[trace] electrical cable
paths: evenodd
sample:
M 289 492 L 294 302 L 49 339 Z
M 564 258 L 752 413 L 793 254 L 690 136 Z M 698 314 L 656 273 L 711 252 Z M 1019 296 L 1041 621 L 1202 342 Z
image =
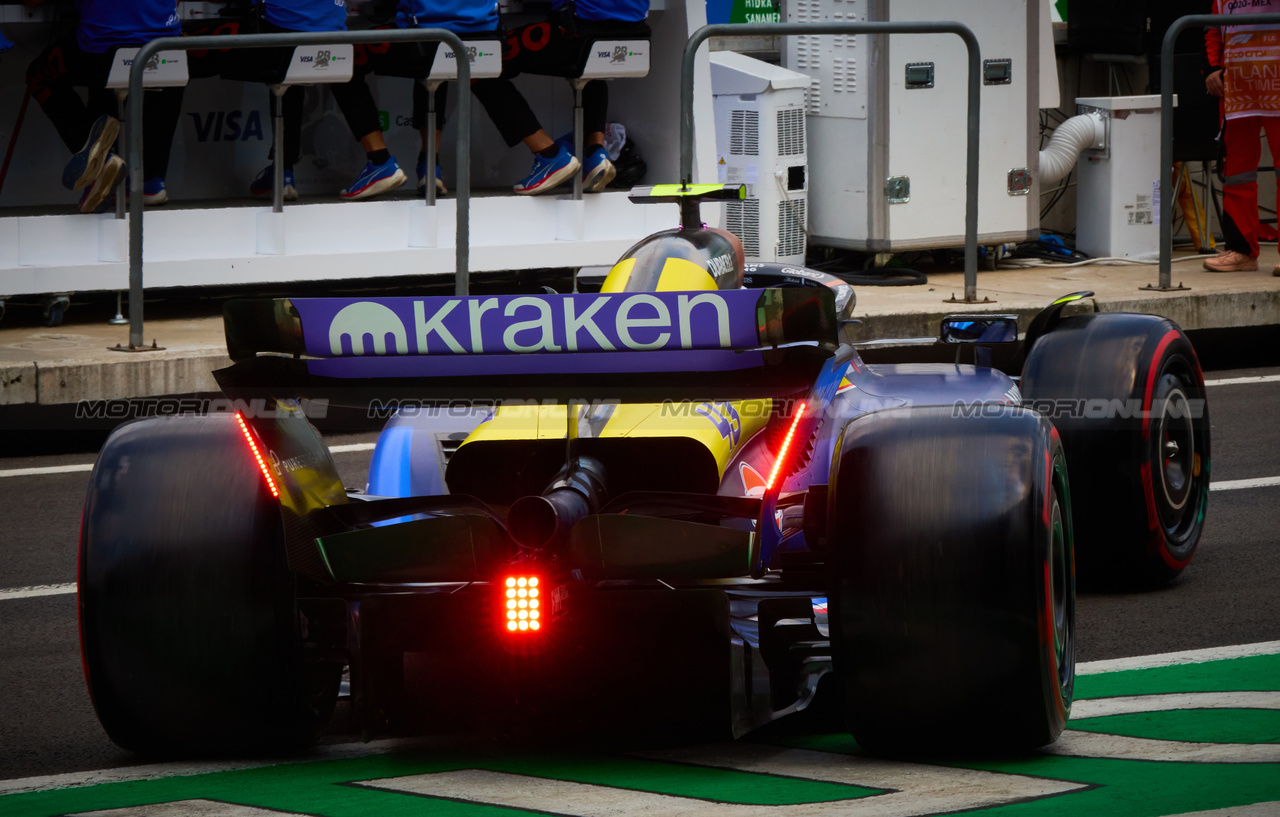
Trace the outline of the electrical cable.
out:
M 1101 257 L 1077 262 L 1067 263 L 1057 263 L 1045 261 L 1038 258 L 1014 258 L 1000 263 L 1000 268 L 1014 269 L 1025 268 L 1058 268 L 1063 269 L 1097 264 L 1105 266 L 1134 265 L 1148 266 L 1158 263 L 1158 259 L 1138 259 L 1114 257 Z M 1191 261 L 1203 261 L 1205 257 L 1197 254 L 1188 257 L 1172 259 L 1172 263 L 1179 263 Z

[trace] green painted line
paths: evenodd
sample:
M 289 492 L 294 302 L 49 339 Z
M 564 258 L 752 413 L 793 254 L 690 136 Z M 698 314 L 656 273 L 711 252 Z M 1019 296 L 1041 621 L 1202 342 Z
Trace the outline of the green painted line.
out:
M 1216 743 L 1280 743 L 1280 711 L 1251 709 L 1190 709 L 1175 711 L 1132 713 L 1076 720 L 1071 721 L 1070 728 L 1083 731 L 1176 741 Z
M 1151 669 L 1133 670 L 1076 677 L 1075 698 L 1080 699 L 1161 693 L 1271 690 L 1280 690 L 1280 655 L 1264 655 L 1195 664 L 1186 664 Z
M 488 764 L 483 768 L 513 773 L 699 799 L 751 805 L 786 805 L 844 800 L 880 793 L 880 789 L 752 774 L 731 770 L 681 765 L 635 758 L 599 756 L 562 757 L 548 761 L 528 760 Z

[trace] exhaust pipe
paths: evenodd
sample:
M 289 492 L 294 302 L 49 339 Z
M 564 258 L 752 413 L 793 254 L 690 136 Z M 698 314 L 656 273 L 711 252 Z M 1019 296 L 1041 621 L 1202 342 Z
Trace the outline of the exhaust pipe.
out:
M 598 512 L 606 497 L 603 465 L 592 457 L 578 457 L 575 466 L 568 466 L 556 475 L 541 496 L 526 496 L 513 503 L 507 514 L 507 526 L 512 535 L 521 546 L 532 548 L 550 548 L 561 547 L 567 543 L 570 530 L 585 516 Z

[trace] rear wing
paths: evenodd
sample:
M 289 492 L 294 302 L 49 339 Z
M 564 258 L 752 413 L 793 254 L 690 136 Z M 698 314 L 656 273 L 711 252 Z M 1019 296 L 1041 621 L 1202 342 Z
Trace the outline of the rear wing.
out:
M 780 396 L 809 389 L 825 363 L 838 349 L 838 325 L 833 294 L 824 288 L 789 288 L 724 291 L 355 299 L 310 298 L 231 301 L 223 310 L 228 350 L 236 364 L 215 374 L 228 395 L 326 399 L 335 404 L 361 406 L 390 397 L 440 403 L 456 399 L 608 400 L 635 401 L 739 399 Z

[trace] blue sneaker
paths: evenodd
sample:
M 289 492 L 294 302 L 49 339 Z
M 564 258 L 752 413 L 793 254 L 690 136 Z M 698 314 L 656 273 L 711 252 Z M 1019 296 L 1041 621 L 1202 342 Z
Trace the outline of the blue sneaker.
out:
M 169 199 L 163 178 L 155 178 L 145 180 L 144 185 L 144 206 L 159 206 L 167 203 Z
M 79 213 L 92 213 L 99 212 L 101 207 L 108 202 L 108 198 L 116 186 L 126 174 L 126 166 L 124 161 L 113 153 L 108 153 L 102 160 L 99 174 L 85 190 L 81 197 L 79 208 Z
M 351 201 L 361 200 L 393 190 L 404 184 L 407 178 L 396 162 L 395 158 L 391 157 L 385 163 L 378 165 L 368 162 L 351 186 L 338 192 L 341 199 Z
M 114 117 L 104 114 L 93 123 L 87 140 L 83 148 L 73 156 L 64 169 L 62 181 L 66 188 L 72 190 L 80 190 L 92 184 L 99 176 L 119 132 L 119 123 Z
M 559 145 L 559 151 L 555 157 L 548 159 L 534 153 L 533 167 L 530 174 L 514 186 L 514 192 L 523 195 L 537 195 L 547 192 L 573 176 L 581 166 L 579 162 L 563 145 Z
M 251 195 L 256 198 L 272 198 L 274 194 L 274 165 L 269 165 L 260 172 L 251 183 L 250 190 Z M 283 201 L 297 201 L 299 196 L 294 179 L 294 173 L 292 169 L 286 168 L 283 174 Z
M 616 177 L 616 168 L 610 160 L 606 149 L 602 146 L 594 146 L 587 154 L 584 166 L 583 179 L 583 192 L 597 193 L 602 191 Z
M 426 184 L 426 158 L 419 160 L 416 165 L 417 190 L 421 192 L 425 190 Z M 447 189 L 442 179 L 442 171 L 441 166 L 437 163 L 435 169 L 435 182 L 437 195 L 443 195 L 447 193 Z

